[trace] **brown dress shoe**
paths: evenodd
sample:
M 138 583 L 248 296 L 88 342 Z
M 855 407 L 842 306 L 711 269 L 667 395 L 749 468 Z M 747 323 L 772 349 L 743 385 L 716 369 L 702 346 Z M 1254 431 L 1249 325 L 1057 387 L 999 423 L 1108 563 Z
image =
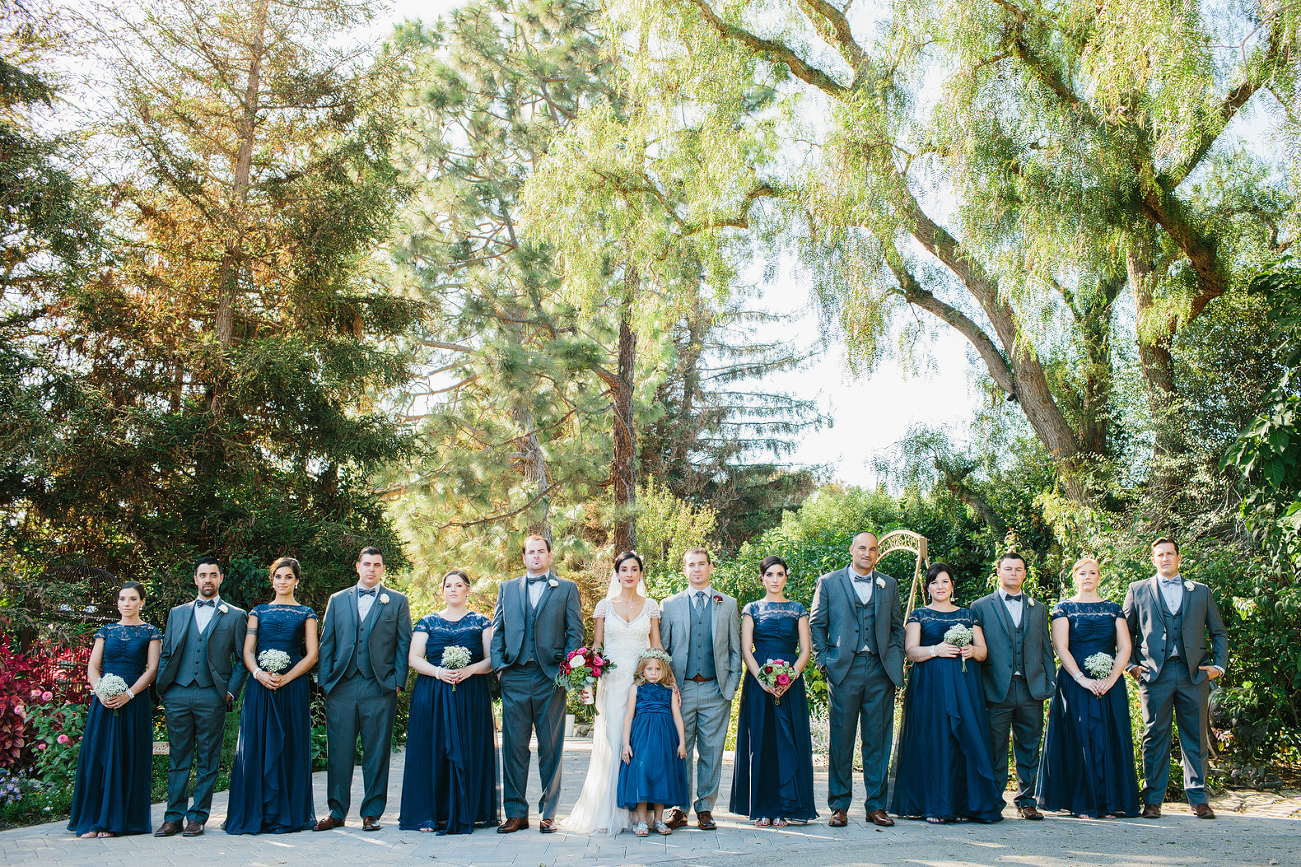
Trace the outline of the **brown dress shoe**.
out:
M 884 810 L 877 809 L 867 814 L 867 818 L 876 825 L 884 827 L 892 827 L 895 823 L 887 814 Z
M 831 827 L 845 827 L 848 823 L 847 811 L 842 809 L 833 809 L 828 824 Z
M 204 834 L 204 824 L 196 821 L 187 821 L 181 836 L 188 837 L 196 837 Z
M 557 824 L 554 819 L 547 818 L 539 820 L 539 833 L 548 834 L 556 832 L 558 828 Z
M 1190 804 L 1193 813 L 1197 818 L 1204 819 L 1216 819 L 1215 813 L 1209 805 L 1204 803 Z
M 1022 818 L 1029 820 L 1043 820 L 1044 816 L 1034 805 L 1018 806 L 1018 812 Z
M 1144 804 L 1141 811 L 1141 818 L 1152 819 L 1161 818 L 1161 806 L 1158 804 Z
M 375 831 L 380 830 L 381 826 L 378 817 L 363 817 L 363 831 Z
M 686 814 L 682 809 L 674 808 L 667 813 L 664 818 L 664 822 L 667 827 L 672 830 L 683 827 L 688 824 L 688 819 Z
M 521 817 L 513 817 L 509 818 L 497 827 L 497 832 L 503 834 L 525 829 L 529 827 L 528 817 L 526 815 Z
M 313 831 L 327 831 L 335 828 L 344 826 L 345 822 L 342 818 L 336 818 L 331 815 L 327 815 L 316 823 L 313 827 Z
M 154 833 L 154 837 L 170 837 L 182 832 L 182 823 L 175 821 L 164 821 Z
M 697 811 L 697 823 L 699 828 L 703 830 L 713 830 L 717 827 L 712 815 L 712 811 Z

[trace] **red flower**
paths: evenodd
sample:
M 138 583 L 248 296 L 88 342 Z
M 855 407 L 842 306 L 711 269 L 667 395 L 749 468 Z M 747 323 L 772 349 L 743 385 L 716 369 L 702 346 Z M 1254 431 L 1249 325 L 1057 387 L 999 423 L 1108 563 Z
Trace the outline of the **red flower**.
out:
M 713 601 L 717 604 L 722 603 L 725 598 L 721 595 L 716 593 L 713 597 Z
M 785 686 L 789 685 L 791 681 L 790 677 L 787 674 L 783 673 L 777 676 L 777 684 L 781 686 Z
M 773 670 L 773 666 L 771 665 L 766 665 L 763 669 L 764 673 L 771 673 Z

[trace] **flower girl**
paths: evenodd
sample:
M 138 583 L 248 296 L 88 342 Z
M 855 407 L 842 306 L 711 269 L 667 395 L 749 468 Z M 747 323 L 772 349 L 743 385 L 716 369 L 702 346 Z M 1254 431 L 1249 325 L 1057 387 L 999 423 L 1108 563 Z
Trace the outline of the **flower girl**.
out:
M 618 781 L 618 803 L 622 808 L 635 811 L 634 834 L 640 837 L 648 836 L 648 807 L 653 808 L 654 829 L 663 836 L 672 832 L 662 820 L 664 805 L 685 803 L 687 799 L 684 726 L 669 655 L 662 650 L 650 649 L 640 655 L 634 674 L 633 686 L 629 693 L 623 731 L 622 761 Z

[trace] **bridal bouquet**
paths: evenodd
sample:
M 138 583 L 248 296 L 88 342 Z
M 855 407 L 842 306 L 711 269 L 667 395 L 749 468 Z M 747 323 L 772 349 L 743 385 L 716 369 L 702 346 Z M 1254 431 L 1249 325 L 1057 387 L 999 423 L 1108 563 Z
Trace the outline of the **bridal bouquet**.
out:
M 257 658 L 259 667 L 270 673 L 281 674 L 289 668 L 291 663 L 291 658 L 284 650 L 270 649 L 261 652 Z
M 768 688 L 787 687 L 800 675 L 791 663 L 782 659 L 768 659 L 759 671 L 758 679 L 761 684 Z M 774 705 L 780 705 L 780 696 L 774 696 Z
M 571 653 L 561 662 L 555 682 L 556 687 L 570 691 L 592 687 L 604 673 L 616 667 L 614 663 L 595 650 L 585 647 L 581 647 Z M 593 704 L 595 699 L 585 694 L 583 699 L 586 704 Z
M 1114 663 L 1114 658 L 1106 653 L 1098 652 L 1087 657 L 1084 662 L 1084 668 L 1094 679 L 1104 680 L 1111 675 Z
M 101 699 L 111 699 L 126 694 L 128 686 L 124 679 L 114 674 L 107 674 L 100 678 L 94 690 Z M 119 715 L 119 710 L 115 707 L 113 711 L 115 716 Z
M 968 627 L 962 624 L 958 624 L 949 628 L 944 635 L 944 641 L 955 646 L 960 648 L 968 646 L 972 643 L 974 636 L 973 631 Z M 965 657 L 962 662 L 962 672 L 966 672 Z
M 441 659 L 441 667 L 451 670 L 459 670 L 471 664 L 471 652 L 463 646 L 449 646 L 444 649 Z M 452 684 L 452 691 L 456 691 L 456 684 Z

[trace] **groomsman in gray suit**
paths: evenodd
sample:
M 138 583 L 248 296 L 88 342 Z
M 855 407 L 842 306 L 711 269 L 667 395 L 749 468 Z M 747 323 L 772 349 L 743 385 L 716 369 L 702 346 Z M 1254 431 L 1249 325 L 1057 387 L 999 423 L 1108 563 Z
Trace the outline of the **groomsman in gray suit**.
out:
M 982 626 L 988 653 L 981 670 L 989 723 L 989 736 L 994 764 L 996 790 L 1002 798 L 1009 778 L 1009 739 L 1016 758 L 1017 790 L 1014 802 L 1022 819 L 1043 820 L 1043 815 L 1036 807 L 1035 788 L 1044 722 L 1043 702 L 1052 695 L 1055 685 L 1054 651 L 1051 644 L 1048 611 L 1044 604 L 1021 590 L 1027 573 L 1025 558 L 1014 551 L 1000 556 L 996 568 L 999 586 L 993 593 L 983 596 L 970 606 L 977 623 Z
M 1152 543 L 1152 559 L 1157 575 L 1129 585 L 1123 608 L 1135 646 L 1135 661 L 1127 671 L 1137 682 L 1145 727 L 1142 742 L 1144 774 L 1142 818 L 1159 818 L 1168 782 L 1172 715 L 1177 721 L 1183 762 L 1185 793 L 1194 814 L 1203 820 L 1216 818 L 1205 793 L 1205 767 L 1209 734 L 1208 718 L 1211 681 L 1225 674 L 1228 660 L 1227 634 L 1208 586 L 1181 578 L 1179 545 L 1164 536 Z
M 554 819 L 560 791 L 566 693 L 554 683 L 561 663 L 569 653 L 580 648 L 584 639 L 581 605 L 576 584 L 551 573 L 552 553 L 549 539 L 531 534 L 522 544 L 526 575 L 501 583 L 494 615 L 490 648 L 492 668 L 499 674 L 502 696 L 503 797 L 506 819 L 497 829 L 502 834 L 529 828 L 526 792 L 531 736 L 536 732 L 542 793 L 539 804 L 541 834 L 558 830 Z
M 830 826 L 842 827 L 848 824 L 847 812 L 852 799 L 854 743 L 861 724 L 861 737 L 866 818 L 878 826 L 892 826 L 895 822 L 886 814 L 888 770 L 892 737 L 895 690 L 903 686 L 904 626 L 896 580 L 874 570 L 880 553 L 878 537 L 868 531 L 855 535 L 850 546 L 851 563 L 846 568 L 822 575 L 817 581 L 810 624 L 811 640 L 818 662 L 828 681 L 830 696 L 830 728 L 828 804 L 831 810 Z
M 209 814 L 224 738 L 226 714 L 249 674 L 242 660 L 247 624 L 247 612 L 222 600 L 218 592 L 224 576 L 219 562 L 212 558 L 203 558 L 197 563 L 194 578 L 198 597 L 169 611 L 155 687 L 164 704 L 169 747 L 168 802 L 163 824 L 154 832 L 156 837 L 202 835 Z M 187 796 L 192 763 L 196 767 L 192 801 Z
M 712 562 L 705 548 L 693 547 L 684 553 L 684 571 L 689 588 L 666 598 L 661 605 L 660 637 L 664 650 L 671 655 L 674 678 L 679 685 L 688 764 L 694 748 L 699 756 L 694 775 L 687 764 L 687 801 L 670 812 L 665 821 L 671 830 L 687 824 L 686 810 L 693 809 L 691 795 L 695 790 L 694 808 L 699 828 L 706 830 L 717 828 L 712 813 L 720 784 L 724 750 L 732 700 L 744 669 L 740 640 L 740 623 L 736 599 L 711 588 Z
M 407 596 L 382 585 L 385 567 L 382 551 L 368 546 L 361 551 L 356 566 L 358 584 L 331 595 L 321 630 L 318 681 L 326 697 L 327 795 L 329 814 L 316 823 L 314 831 L 326 831 L 344 825 L 350 806 L 357 741 L 361 737 L 364 796 L 360 809 L 364 831 L 380 830 L 380 817 L 386 808 L 390 760 L 398 692 L 406 686 L 412 627 Z

